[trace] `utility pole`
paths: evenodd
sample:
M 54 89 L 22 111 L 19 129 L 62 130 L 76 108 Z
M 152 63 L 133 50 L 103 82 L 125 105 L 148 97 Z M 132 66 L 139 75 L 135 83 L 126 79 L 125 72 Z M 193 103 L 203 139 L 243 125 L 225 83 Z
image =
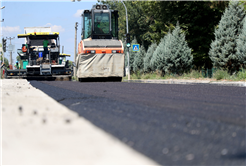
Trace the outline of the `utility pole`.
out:
M 6 39 L 2 38 L 2 46 L 3 60 L 3 64 L 4 62 L 4 52 L 6 52 Z
M 129 57 L 129 47 L 131 46 L 127 45 L 127 50 L 128 64 L 128 82 L 130 79 L 130 70 Z M 122 0 L 121 1 L 121 3 L 124 5 L 126 13 L 126 21 L 127 35 L 129 35 L 128 26 L 128 22 L 127 9 L 125 5 Z M 129 39 L 130 41 L 130 38 Z
M 12 49 L 10 52 L 10 64 L 12 67 L 13 70 L 13 66 L 12 63 L 13 65 L 12 60 Z M 11 39 L 14 39 L 16 37 L 11 38 L 10 36 L 9 38 L 7 37 L 5 38 L 10 40 L 10 46 L 11 44 Z
M 76 22 L 75 25 L 75 41 L 74 54 L 74 63 L 76 64 L 77 50 L 77 32 L 78 22 Z M 74 76 L 76 79 L 76 72 L 77 74 L 76 68 L 75 66 L 74 69 Z
M 3 61 L 1 65 L 0 63 L 0 67 L 2 65 L 4 65 L 4 55 L 3 44 L 4 44 L 2 39 L 2 53 Z M 0 8 L 0 9 L 4 9 L 6 7 L 4 6 Z M 3 18 L 0 22 L 4 22 L 4 20 Z M 2 72 L 2 70 L 0 68 L 0 73 L 3 73 Z M 1 74 L 1 78 L 2 78 L 2 74 Z M 2 34 L 1 35 L 2 37 Z

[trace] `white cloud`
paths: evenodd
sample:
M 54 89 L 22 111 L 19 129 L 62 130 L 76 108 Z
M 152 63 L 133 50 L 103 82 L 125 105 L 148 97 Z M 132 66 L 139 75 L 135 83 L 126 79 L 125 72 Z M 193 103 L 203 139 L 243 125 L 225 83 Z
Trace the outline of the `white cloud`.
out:
M 83 9 L 81 10 L 77 10 L 77 12 L 72 16 L 77 17 L 81 17 L 81 13 L 82 14 L 84 10 Z
M 44 26 L 47 27 L 51 27 L 53 25 L 50 23 L 48 23 Z
M 65 30 L 62 26 L 58 25 L 53 25 L 50 23 L 48 23 L 44 26 L 47 27 L 51 27 L 51 31 L 54 32 L 64 32 Z
M 7 26 L 2 26 L 4 27 L 0 27 L 1 30 L 3 34 L 7 34 L 6 33 L 8 34 L 21 32 L 20 26 L 13 27 Z
M 52 27 L 51 25 L 51 30 L 54 32 L 61 32 L 65 31 L 64 27 L 63 29 L 62 26 L 54 25 Z

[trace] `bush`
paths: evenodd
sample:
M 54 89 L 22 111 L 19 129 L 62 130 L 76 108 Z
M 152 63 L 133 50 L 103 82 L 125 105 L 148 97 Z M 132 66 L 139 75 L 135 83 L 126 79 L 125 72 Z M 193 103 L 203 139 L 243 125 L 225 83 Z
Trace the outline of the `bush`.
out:
M 222 70 L 221 69 L 217 70 L 213 75 L 213 79 L 214 78 L 217 80 L 226 79 L 230 78 L 230 74 L 225 70 Z
M 239 72 L 238 73 L 238 80 L 246 80 L 246 70 L 244 70 Z
M 131 76 L 131 79 L 141 79 L 141 75 L 140 71 L 138 71 L 134 72 Z
M 184 74 L 184 77 L 193 78 L 197 79 L 202 78 L 203 78 L 203 77 L 202 73 L 196 70 L 193 70 L 189 73 Z
M 144 74 L 142 77 L 142 79 L 150 79 L 151 78 L 151 74 Z

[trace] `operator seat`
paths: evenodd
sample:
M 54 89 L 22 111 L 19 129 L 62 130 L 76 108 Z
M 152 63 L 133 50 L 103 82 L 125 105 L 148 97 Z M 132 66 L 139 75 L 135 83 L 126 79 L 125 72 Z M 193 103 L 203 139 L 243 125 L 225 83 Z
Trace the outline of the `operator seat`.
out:
M 51 43 L 51 48 L 55 48 L 55 46 L 56 48 L 55 43 Z

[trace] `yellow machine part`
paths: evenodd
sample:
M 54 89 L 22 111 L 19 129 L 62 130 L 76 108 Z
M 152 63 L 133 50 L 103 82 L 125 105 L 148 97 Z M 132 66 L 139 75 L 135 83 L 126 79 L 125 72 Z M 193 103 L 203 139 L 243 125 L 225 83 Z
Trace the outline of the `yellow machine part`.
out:
M 35 36 L 49 35 L 59 35 L 59 32 L 32 32 L 34 33 L 20 34 L 16 35 L 19 37 L 17 38 L 23 38 L 29 36 L 33 36 L 37 35 Z

